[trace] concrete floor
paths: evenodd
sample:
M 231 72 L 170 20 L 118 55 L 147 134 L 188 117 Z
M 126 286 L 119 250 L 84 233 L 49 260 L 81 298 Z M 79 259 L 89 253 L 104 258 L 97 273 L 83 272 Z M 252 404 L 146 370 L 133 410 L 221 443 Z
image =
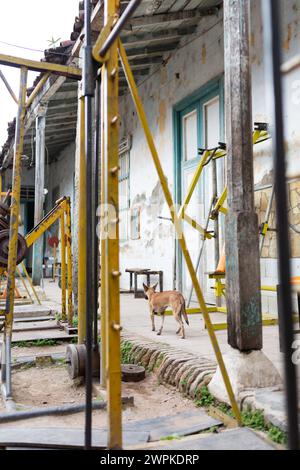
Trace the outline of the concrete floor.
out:
M 152 341 L 156 341 L 165 344 L 196 354 L 205 356 L 211 359 L 215 358 L 208 334 L 207 330 L 205 330 L 204 321 L 202 315 L 189 315 L 190 326 L 185 325 L 186 336 L 185 340 L 180 339 L 175 333 L 177 328 L 177 324 L 172 316 L 166 316 L 163 334 L 158 337 L 156 333 L 151 331 L 151 325 L 147 301 L 143 299 L 134 299 L 133 294 L 121 294 L 121 323 L 124 329 L 130 332 L 144 337 Z M 266 355 L 273 363 L 282 376 L 283 374 L 282 364 L 283 356 L 279 350 L 279 343 L 278 326 L 268 326 L 263 328 L 263 350 Z M 57 285 L 46 279 L 44 282 L 44 286 L 48 301 L 51 306 L 60 304 L 61 291 Z M 231 349 L 227 343 L 227 331 L 215 331 L 222 353 L 225 353 Z M 213 322 L 225 322 L 226 315 L 217 313 L 219 314 L 211 314 L 211 318 Z M 157 330 L 160 325 L 161 319 L 157 317 L 155 318 Z

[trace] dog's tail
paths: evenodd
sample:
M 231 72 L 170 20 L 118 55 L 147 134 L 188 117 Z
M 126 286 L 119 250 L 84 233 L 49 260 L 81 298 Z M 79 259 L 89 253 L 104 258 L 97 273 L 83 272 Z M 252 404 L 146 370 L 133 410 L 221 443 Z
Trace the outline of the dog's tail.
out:
M 181 314 L 183 317 L 187 325 L 189 325 L 189 322 L 187 314 L 185 304 L 185 300 L 184 303 L 182 305 L 181 310 Z

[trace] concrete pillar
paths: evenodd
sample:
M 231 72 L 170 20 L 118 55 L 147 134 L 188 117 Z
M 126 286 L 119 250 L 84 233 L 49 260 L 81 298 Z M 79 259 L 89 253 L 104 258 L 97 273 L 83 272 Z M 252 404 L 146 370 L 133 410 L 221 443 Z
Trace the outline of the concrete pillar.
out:
M 228 342 L 232 347 L 241 351 L 262 350 L 262 326 L 260 280 L 259 236 L 258 219 L 254 206 L 253 155 L 252 129 L 251 68 L 249 54 L 249 0 L 224 0 L 225 60 L 225 96 L 226 118 L 226 141 L 228 146 L 227 169 L 228 193 L 228 214 L 226 222 L 226 292 L 228 315 Z
M 36 141 L 35 164 L 35 201 L 34 220 L 34 224 L 37 225 L 43 217 L 44 201 L 45 171 L 45 138 L 46 116 L 46 108 L 42 108 L 39 112 L 36 118 Z M 33 272 L 32 276 L 34 285 L 40 285 L 42 277 L 43 255 L 44 238 L 42 235 L 33 246 Z

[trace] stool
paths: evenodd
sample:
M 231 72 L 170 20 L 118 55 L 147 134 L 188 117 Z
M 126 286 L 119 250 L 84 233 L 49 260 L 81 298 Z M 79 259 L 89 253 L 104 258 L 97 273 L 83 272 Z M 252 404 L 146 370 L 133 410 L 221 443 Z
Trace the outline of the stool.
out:
M 164 291 L 163 290 L 163 271 L 156 271 L 148 269 L 134 268 L 129 268 L 124 271 L 129 273 L 130 275 L 130 292 L 134 293 L 134 298 L 143 298 L 144 296 L 144 291 L 142 290 L 138 290 L 138 276 L 142 275 L 147 277 L 147 284 L 149 287 L 150 283 L 150 276 L 157 275 L 159 276 L 159 280 L 160 292 Z M 133 275 L 134 277 L 134 289 L 133 286 Z

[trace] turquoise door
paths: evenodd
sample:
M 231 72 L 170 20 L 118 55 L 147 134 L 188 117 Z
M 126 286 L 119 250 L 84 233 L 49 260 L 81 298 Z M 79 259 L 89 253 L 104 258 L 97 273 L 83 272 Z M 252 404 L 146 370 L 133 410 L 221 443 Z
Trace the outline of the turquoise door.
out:
M 181 204 L 187 192 L 200 160 L 198 148 L 212 148 L 217 146 L 222 135 L 221 98 L 218 87 L 201 95 L 181 109 L 177 116 L 179 146 L 179 157 L 177 161 L 177 169 L 178 175 L 177 182 L 180 186 L 178 193 L 181 197 L 176 200 Z M 209 213 L 212 199 L 212 165 L 207 165 L 204 170 L 188 206 L 186 210 L 187 215 L 204 227 Z M 213 304 L 215 300 L 212 281 L 208 279 L 207 273 L 215 270 L 215 240 L 206 241 L 201 263 L 197 274 L 207 302 Z M 183 230 L 195 268 L 202 242 L 202 238 L 200 233 L 184 221 Z M 191 279 L 181 255 L 179 259 L 180 270 L 179 275 L 179 286 L 187 298 L 191 288 Z M 224 187 L 224 162 L 220 161 L 217 166 L 219 190 Z M 209 223 L 209 231 L 214 229 L 213 222 Z M 196 300 L 193 296 L 192 300 Z

